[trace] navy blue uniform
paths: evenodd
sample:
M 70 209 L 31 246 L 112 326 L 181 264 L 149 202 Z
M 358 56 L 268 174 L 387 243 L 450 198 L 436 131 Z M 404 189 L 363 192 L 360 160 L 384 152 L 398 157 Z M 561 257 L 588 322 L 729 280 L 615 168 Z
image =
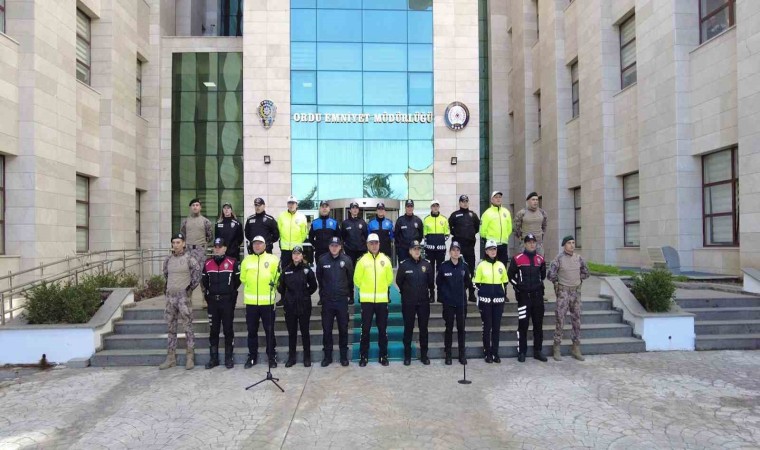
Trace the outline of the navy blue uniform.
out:
M 544 286 L 543 281 L 546 277 L 546 265 L 542 255 L 525 250 L 511 259 L 507 272 L 509 280 L 515 290 L 518 306 L 518 350 L 520 354 L 525 355 L 527 351 L 527 333 L 529 321 L 533 322 L 534 357 L 542 352 L 543 332 L 542 326 L 545 309 L 543 297 L 544 293 Z
M 355 218 L 350 217 L 342 222 L 341 227 L 341 235 L 345 252 L 351 259 L 355 267 L 357 260 L 367 252 L 367 247 L 366 242 L 368 235 L 366 222 L 359 216 Z
M 332 237 L 340 237 L 340 231 L 338 221 L 328 216 L 320 216 L 312 221 L 308 237 L 308 240 L 312 245 L 314 249 L 314 261 L 318 261 L 321 256 L 329 251 L 329 243 Z
M 354 286 L 353 282 L 354 266 L 350 258 L 342 253 L 335 257 L 329 252 L 320 257 L 317 263 L 316 274 L 319 286 L 319 295 L 322 302 L 323 350 L 325 359 L 332 360 L 333 342 L 332 334 L 334 321 L 337 317 L 339 336 L 339 347 L 341 361 L 348 361 L 348 300 L 353 297 Z
M 445 261 L 437 271 L 436 282 L 439 302 L 443 304 L 442 316 L 445 322 L 445 333 L 444 337 L 445 351 L 447 355 L 451 354 L 453 327 L 455 320 L 457 329 L 459 357 L 461 362 L 465 355 L 465 322 L 467 309 L 466 304 L 466 291 L 473 287 L 471 270 L 463 259 L 459 258 L 458 263 L 454 264 L 451 260 Z
M 397 219 L 394 229 L 394 237 L 395 245 L 399 260 L 407 259 L 409 253 L 409 249 L 413 241 L 422 241 L 423 237 L 423 224 L 421 219 L 415 215 L 408 215 L 404 214 Z
M 368 233 L 374 233 L 378 235 L 380 243 L 380 251 L 390 258 L 392 258 L 392 248 L 391 244 L 394 237 L 393 222 L 387 218 L 380 219 L 379 217 L 375 217 L 367 223 Z M 401 255 L 400 259 L 406 258 L 406 255 Z
M 434 298 L 435 283 L 432 265 L 425 259 L 414 260 L 410 257 L 399 265 L 396 277 L 396 283 L 400 291 L 402 304 L 402 313 L 404 324 L 404 333 L 403 338 L 405 359 L 411 359 L 411 343 L 416 315 L 419 328 L 420 357 L 427 357 L 428 347 L 428 325 L 430 313 L 430 300 Z
M 242 245 L 244 236 L 243 233 L 243 227 L 236 218 L 230 217 L 224 217 L 222 220 L 217 222 L 215 230 L 215 238 L 223 238 L 227 248 L 226 255 L 240 261 L 240 246 Z
M 244 228 L 244 233 L 247 244 L 248 255 L 253 253 L 251 242 L 255 236 L 261 236 L 265 239 L 266 245 L 266 252 L 271 254 L 273 249 L 273 244 L 279 240 L 279 230 L 275 217 L 264 213 L 250 215 L 246 220 Z

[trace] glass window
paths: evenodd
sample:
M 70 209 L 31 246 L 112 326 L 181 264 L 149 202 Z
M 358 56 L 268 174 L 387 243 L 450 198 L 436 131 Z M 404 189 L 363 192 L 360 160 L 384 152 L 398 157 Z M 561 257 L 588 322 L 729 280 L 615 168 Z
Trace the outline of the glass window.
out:
M 291 12 L 291 41 L 296 42 L 302 41 L 311 42 L 316 41 L 317 34 L 316 19 L 316 10 L 312 9 L 293 9 Z
M 219 31 L 219 36 L 242 36 L 243 13 L 242 0 L 222 0 L 220 6 L 220 21 L 221 25 Z
M 293 164 L 293 173 L 318 173 L 317 156 L 317 140 L 298 140 L 292 142 L 291 148 L 292 154 L 292 161 L 297 161 L 297 164 Z
M 76 180 L 76 234 L 77 238 L 76 243 L 76 251 L 79 253 L 86 253 L 89 249 L 89 178 L 77 175 Z
M 406 177 L 400 174 L 374 173 L 376 174 L 365 174 L 363 178 L 363 196 L 371 198 L 408 198 L 408 190 Z
M 421 139 L 432 140 L 434 136 L 434 124 L 432 123 L 410 123 L 408 126 L 408 133 L 409 139 Z M 421 113 L 422 114 L 433 113 L 432 106 L 410 106 L 408 110 L 409 114 Z
M 638 172 L 623 177 L 624 229 L 624 246 L 629 247 L 639 247 L 640 243 L 639 234 L 640 227 L 639 202 L 639 175 Z
M 621 82 L 621 89 L 626 87 L 636 82 L 637 77 L 636 64 L 636 29 L 635 16 L 632 16 L 622 23 L 619 28 L 620 40 Z
M 574 189 L 573 188 L 574 210 L 574 235 L 576 243 L 576 248 L 581 248 L 582 236 L 582 226 L 581 203 L 581 188 L 579 187 Z
M 408 102 L 411 104 L 433 104 L 433 73 L 409 73 L 409 97 Z
M 318 189 L 318 175 L 315 173 L 311 174 L 292 174 L 292 194 L 301 202 L 320 199 Z
M 135 216 L 136 244 L 136 248 L 141 248 L 141 192 L 137 189 L 135 200 L 136 201 L 135 206 Z
M 317 70 L 317 57 L 316 42 L 293 42 L 291 45 L 291 70 Z
M 89 85 L 91 84 L 91 24 L 90 19 L 82 10 L 77 9 L 76 36 L 76 75 L 78 80 Z
M 702 156 L 703 172 L 703 230 L 705 246 L 739 246 L 739 185 L 737 165 L 737 149 L 734 148 Z
M 320 104 L 331 105 L 361 105 L 362 99 L 362 76 L 361 72 L 342 72 L 318 71 L 318 96 Z
M 704 42 L 721 33 L 735 24 L 735 0 L 700 0 L 700 34 L 701 42 Z
M 317 40 L 320 42 L 362 42 L 362 11 L 356 10 L 342 10 L 320 9 L 317 12 Z
M 537 109 L 537 132 L 539 140 L 541 138 L 542 124 L 541 98 L 540 92 L 535 95 L 536 99 Z
M 409 198 L 429 201 L 433 199 L 434 185 L 433 173 L 425 173 L 419 174 L 411 173 L 408 175 L 409 183 Z
M 407 43 L 407 13 L 404 11 L 393 11 L 365 10 L 363 13 L 363 41 L 366 43 Z
M 403 174 L 409 169 L 409 155 L 408 142 L 404 140 L 397 141 L 384 140 L 380 141 L 364 141 L 364 173 L 394 173 Z
M 323 114 L 323 120 L 318 125 L 318 135 L 320 139 L 340 139 L 359 140 L 363 138 L 363 124 L 356 122 L 338 123 L 344 122 L 345 114 L 360 114 L 364 111 L 361 106 L 319 106 L 319 112 Z M 329 123 L 330 117 L 327 115 L 332 115 L 333 119 Z M 339 116 L 335 117 L 336 113 Z
M 363 70 L 368 71 L 407 71 L 407 44 L 364 44 L 363 49 Z
M 5 33 L 5 0 L 0 0 L 0 32 Z
M 366 106 L 363 108 L 365 113 L 370 114 L 370 118 L 368 123 L 364 124 L 364 139 L 383 140 L 381 139 L 396 140 L 405 140 L 408 136 L 408 125 L 404 123 L 375 123 L 372 118 L 376 114 L 388 113 L 395 112 L 393 107 L 374 107 Z
M 408 104 L 407 83 L 407 73 L 380 72 L 364 72 L 364 105 L 404 105 Z
M 317 46 L 317 69 L 324 70 L 358 71 L 362 70 L 362 45 L 358 43 L 319 43 Z
M 317 0 L 317 8 L 332 9 L 361 9 L 361 2 L 356 0 Z
M 571 75 L 572 97 L 572 117 L 579 117 L 579 82 L 578 65 L 577 61 L 571 65 Z
M 320 140 L 318 144 L 318 169 L 320 174 L 361 174 L 363 170 L 363 141 L 359 140 Z M 334 198 L 342 198 L 340 197 L 331 197 Z
M 432 172 L 432 168 L 434 160 L 434 149 L 432 139 L 428 140 L 409 140 L 409 167 L 410 171 L 423 172 Z
M 301 8 L 316 8 L 316 0 L 291 0 L 291 7 L 292 9 Z
M 142 62 L 138 58 L 136 65 L 136 114 L 141 116 L 142 90 Z
M 411 72 L 433 72 L 433 46 L 430 44 L 408 44 L 408 70 Z
M 422 43 L 433 44 L 433 18 L 432 11 L 408 11 L 408 43 Z
M 318 176 L 319 194 L 322 199 L 333 199 L 351 197 L 359 197 L 363 196 L 363 176 L 361 173 L 355 174 L 326 174 L 320 173 Z
M 0 254 L 5 254 L 5 202 L 5 157 L 2 155 L 0 155 Z
M 363 9 L 381 9 L 402 10 L 406 10 L 408 0 L 363 0 Z
M 317 139 L 317 131 L 318 123 L 315 121 L 299 121 L 291 120 L 291 139 L 295 140 L 302 139 Z M 291 111 L 293 114 L 297 113 L 304 114 L 317 113 L 316 106 L 312 105 L 308 106 L 298 105 L 291 105 Z
M 313 71 L 291 71 L 291 102 L 294 104 L 316 104 L 317 94 L 317 72 Z

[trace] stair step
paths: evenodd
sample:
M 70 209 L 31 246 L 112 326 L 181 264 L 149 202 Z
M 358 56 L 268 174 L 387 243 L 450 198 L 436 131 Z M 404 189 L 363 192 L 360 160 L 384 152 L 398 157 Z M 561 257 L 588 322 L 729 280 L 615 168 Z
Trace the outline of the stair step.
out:
M 695 321 L 695 331 L 698 336 L 727 335 L 756 334 L 760 333 L 760 320 L 716 320 L 712 321 Z
M 760 320 L 760 307 L 721 307 L 719 308 L 709 307 L 703 308 L 687 308 L 685 311 L 695 314 L 695 321 L 712 321 L 745 320 Z
M 728 297 L 704 298 L 677 298 L 676 301 L 679 306 L 684 309 L 699 308 L 749 307 L 760 307 L 760 297 L 746 296 L 726 296 Z
M 760 349 L 760 333 L 754 333 L 752 334 L 735 334 L 713 335 L 697 336 L 695 344 L 696 350 L 755 350 Z

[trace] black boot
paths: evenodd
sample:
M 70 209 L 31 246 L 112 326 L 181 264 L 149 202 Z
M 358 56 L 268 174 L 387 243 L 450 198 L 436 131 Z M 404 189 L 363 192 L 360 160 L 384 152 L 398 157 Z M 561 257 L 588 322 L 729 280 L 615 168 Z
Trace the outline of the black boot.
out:
M 218 347 L 214 346 L 210 347 L 210 360 L 205 366 L 206 369 L 211 369 L 219 365 L 219 356 Z
M 459 356 L 458 361 L 459 359 L 460 364 L 465 365 L 467 364 L 467 361 L 464 349 L 460 349 L 459 352 Z
M 244 368 L 248 369 L 257 364 L 258 354 L 249 354 L 245 363 Z
M 450 349 L 446 350 L 445 351 L 445 365 L 450 365 L 452 364 L 452 360 L 451 351 Z
M 484 357 L 485 362 L 490 364 L 491 363 L 493 362 L 493 359 L 491 355 L 490 354 L 486 354 L 485 359 Z
M 347 354 L 347 349 L 345 350 L 341 350 L 340 355 L 340 362 L 341 366 L 345 367 L 349 365 L 349 360 Z
M 388 366 L 389 364 L 389 362 L 387 356 L 380 356 L 378 362 L 383 366 Z
M 277 368 L 277 359 L 276 354 L 274 355 L 270 355 L 268 358 L 269 367 L 272 368 Z
M 524 363 L 526 358 L 526 355 L 523 353 L 519 353 L 518 356 L 518 361 L 522 363 Z
M 427 350 L 422 350 L 421 353 L 420 361 L 425 365 L 429 365 L 430 363 L 430 361 L 427 355 Z
M 332 362 L 332 354 L 330 353 L 325 353 L 321 362 L 321 367 L 325 367 L 329 366 Z
M 296 364 L 296 360 L 295 355 L 294 353 L 289 353 L 288 358 L 288 359 L 286 362 L 285 367 L 287 368 L 291 367 Z
M 367 356 L 365 355 L 361 355 L 360 358 L 359 366 L 361 367 L 365 367 L 367 365 L 368 361 Z
M 233 346 L 231 342 L 229 344 L 225 341 L 225 368 L 230 369 L 234 368 L 234 363 Z
M 304 367 L 311 367 L 311 363 L 310 352 L 305 350 L 303 360 Z
M 494 363 L 501 363 L 501 360 L 499 356 L 494 354 L 492 358 Z
M 411 363 L 411 348 L 405 348 L 404 351 L 404 358 L 403 363 L 405 366 L 409 366 Z
M 544 362 L 546 362 L 548 361 L 547 357 L 542 354 L 541 350 L 535 350 L 534 348 L 534 359 Z

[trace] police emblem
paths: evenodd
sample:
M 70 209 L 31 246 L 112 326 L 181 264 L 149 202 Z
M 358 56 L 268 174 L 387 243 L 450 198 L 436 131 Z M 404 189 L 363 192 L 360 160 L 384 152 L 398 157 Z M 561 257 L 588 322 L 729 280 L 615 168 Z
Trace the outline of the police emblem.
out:
M 344 268 L 345 264 L 345 262 L 344 261 L 340 261 L 340 267 L 343 268 Z
M 426 268 L 425 266 L 422 266 L 421 269 L 423 273 L 425 273 L 427 269 Z
M 386 262 L 381 260 L 380 263 L 381 267 L 384 267 L 385 263 Z
M 231 222 L 231 227 L 234 228 L 235 226 L 235 222 Z
M 417 228 L 418 228 L 418 224 L 416 223 L 414 223 L 414 227 Z
M 456 101 L 448 105 L 445 111 L 444 118 L 445 123 L 448 128 L 454 131 L 459 131 L 466 127 L 469 121 L 470 113 L 466 105 L 460 102 Z
M 503 269 L 501 268 L 498 269 L 499 274 L 502 274 L 503 273 Z
M 363 225 L 361 224 L 359 224 L 359 229 L 362 229 L 363 227 Z
M 269 129 L 273 125 L 275 118 L 277 109 L 274 103 L 270 100 L 263 100 L 260 104 L 258 110 L 258 114 L 260 118 L 262 124 L 265 129 Z
M 309 272 L 308 268 L 304 268 L 303 270 L 304 274 L 308 274 L 308 270 Z
M 269 267 L 269 262 L 265 262 L 264 267 L 267 268 Z

